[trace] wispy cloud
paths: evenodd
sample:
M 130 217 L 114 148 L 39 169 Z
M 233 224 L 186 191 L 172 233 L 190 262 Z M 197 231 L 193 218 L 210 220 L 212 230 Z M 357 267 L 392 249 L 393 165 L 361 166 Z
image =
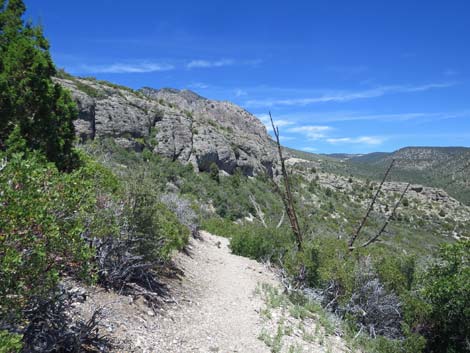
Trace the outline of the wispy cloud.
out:
M 205 83 L 201 82 L 195 82 L 188 85 L 189 88 L 198 89 L 205 89 L 209 88 L 209 85 Z
M 248 66 L 257 67 L 264 61 L 260 59 L 242 60 L 229 59 L 225 58 L 224 59 L 214 60 L 199 59 L 191 60 L 186 63 L 185 67 L 189 70 L 194 69 L 213 68 L 217 68 L 231 66 Z
M 361 99 L 374 98 L 383 96 L 387 94 L 404 93 L 421 92 L 434 89 L 447 88 L 455 85 L 455 82 L 447 82 L 445 83 L 433 83 L 421 85 L 401 85 L 379 86 L 372 89 L 357 91 L 342 91 L 323 94 L 315 97 L 299 98 L 273 99 L 249 100 L 244 104 L 250 107 L 262 107 L 285 106 L 304 106 L 317 103 L 336 102 L 346 102 Z
M 358 144 L 375 145 L 379 145 L 383 143 L 385 138 L 373 136 L 361 136 L 359 137 L 350 137 L 334 138 L 330 138 L 326 139 L 326 141 L 332 144 Z
M 219 67 L 230 66 L 235 64 L 235 60 L 231 59 L 222 59 L 214 61 L 206 60 L 193 60 L 187 63 L 186 66 L 187 69 L 204 68 L 214 68 Z
M 107 64 L 98 64 L 76 65 L 73 67 L 68 67 L 68 70 L 73 73 L 116 73 L 120 74 L 129 73 L 144 73 L 182 69 L 192 70 L 193 69 L 202 69 L 217 68 L 236 65 L 243 66 L 258 66 L 262 61 L 258 59 L 254 60 L 249 60 L 239 61 L 232 59 L 227 59 L 214 60 L 197 59 L 191 60 L 165 60 L 165 62 L 161 62 L 144 60 L 137 60 L 122 62 L 118 62 Z
M 115 63 L 107 65 L 83 65 L 70 71 L 72 71 L 83 73 L 144 73 L 173 70 L 175 67 L 171 64 L 152 62 L 141 62 L 137 63 Z
M 321 139 L 326 137 L 326 133 L 332 130 L 333 128 L 329 126 L 315 126 L 309 125 L 307 126 L 298 126 L 287 129 L 288 132 L 293 133 L 299 133 L 304 135 L 308 138 L 312 140 L 316 140 Z
M 267 114 L 261 114 L 257 115 L 258 119 L 265 125 L 267 130 L 271 132 L 273 131 L 272 126 L 269 115 Z M 274 123 L 275 126 L 279 127 L 283 127 L 295 125 L 295 122 L 290 120 L 284 119 L 273 119 Z
M 244 96 L 248 94 L 247 93 L 245 90 L 240 89 L 236 89 L 234 93 L 236 97 Z
M 449 119 L 470 118 L 470 110 L 461 110 L 463 111 L 445 112 L 414 112 L 392 113 L 377 114 L 357 111 L 335 111 L 319 113 L 317 112 L 304 112 L 290 113 L 287 115 L 280 115 L 278 119 L 291 119 L 295 121 L 313 121 L 316 123 L 327 123 L 353 121 L 370 121 L 393 122 L 398 122 L 415 120 L 424 121 L 436 121 Z
M 309 147 L 304 147 L 300 148 L 300 149 L 307 152 L 315 152 L 319 150 L 317 148 Z

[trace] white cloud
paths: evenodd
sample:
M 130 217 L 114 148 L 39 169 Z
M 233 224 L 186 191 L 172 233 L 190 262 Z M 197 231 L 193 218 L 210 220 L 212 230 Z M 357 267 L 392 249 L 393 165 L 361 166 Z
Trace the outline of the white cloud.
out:
M 209 85 L 206 84 L 202 82 L 194 82 L 196 83 L 191 83 L 188 87 L 196 89 L 204 89 L 209 88 Z
M 315 152 L 319 150 L 317 148 L 309 147 L 302 147 L 301 150 L 308 152 Z
M 264 62 L 263 61 L 262 59 L 253 59 L 251 60 L 247 60 L 243 62 L 245 65 L 252 66 L 257 66 Z
M 384 139 L 380 137 L 370 136 L 363 136 L 359 137 L 352 137 L 334 138 L 330 138 L 326 139 L 326 141 L 332 144 L 358 144 L 375 145 L 379 145 L 383 143 Z
M 286 136 L 282 135 L 281 137 L 280 135 L 280 140 L 281 142 L 286 141 L 292 141 L 296 139 L 296 137 L 290 136 Z
M 309 125 L 311 126 L 298 126 L 290 128 L 286 131 L 293 133 L 299 133 L 304 135 L 310 139 L 312 140 L 316 140 L 321 139 L 326 137 L 327 132 L 332 130 L 332 127 L 326 126 L 313 126 Z
M 247 106 L 254 107 L 290 106 L 304 106 L 317 103 L 338 102 L 346 102 L 361 99 L 373 98 L 395 93 L 407 93 L 427 91 L 432 89 L 447 88 L 455 85 L 456 83 L 451 82 L 449 83 L 434 83 L 422 85 L 400 85 L 380 86 L 372 89 L 359 91 L 343 91 L 326 93 L 316 97 L 298 98 L 275 99 L 257 100 L 250 100 L 245 103 Z
M 271 132 L 272 130 L 273 132 L 272 126 L 269 115 L 267 114 L 260 114 L 256 116 L 258 117 L 258 119 L 265 125 L 267 130 Z M 274 125 L 278 127 L 283 127 L 295 125 L 295 122 L 285 119 L 278 119 L 280 120 L 273 119 L 274 121 Z
M 85 65 L 81 66 L 78 70 L 73 70 L 76 71 L 90 73 L 144 73 L 173 70 L 174 66 L 170 64 L 151 62 L 142 62 L 138 63 L 116 63 L 108 65 Z
M 236 89 L 235 92 L 234 91 L 236 97 L 238 97 L 242 96 L 247 95 L 247 92 L 244 90 L 240 89 Z
M 235 61 L 231 59 L 223 59 L 214 61 L 204 60 L 193 60 L 186 64 L 186 68 L 188 69 L 201 68 L 210 68 L 228 66 L 232 65 L 236 62 Z
M 428 122 L 451 119 L 470 118 L 470 110 L 460 110 L 462 111 L 446 112 L 413 112 L 377 114 L 357 111 L 341 111 L 317 112 L 291 112 L 291 113 L 277 116 L 281 119 L 289 118 L 295 121 L 311 121 L 319 124 L 328 123 L 348 121 L 372 121 L 395 122 L 418 120 L 422 122 Z

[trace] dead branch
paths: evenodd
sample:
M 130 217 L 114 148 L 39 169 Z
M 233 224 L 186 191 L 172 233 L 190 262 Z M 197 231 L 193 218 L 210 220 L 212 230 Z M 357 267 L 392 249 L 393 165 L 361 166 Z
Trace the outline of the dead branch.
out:
M 380 237 L 385 231 L 390 221 L 395 215 L 397 210 L 409 188 L 411 184 L 409 182 L 406 187 L 402 193 L 399 199 L 396 203 L 392 211 L 392 212 L 388 217 L 380 230 L 377 234 L 361 245 L 361 247 L 366 247 L 372 243 L 378 240 Z
M 257 202 L 253 195 L 249 195 L 249 199 L 255 209 L 257 215 L 261 222 L 264 227 L 264 228 L 268 228 L 265 221 L 263 212 L 262 212 L 261 208 Z
M 285 161 L 283 157 L 282 150 L 279 137 L 279 130 L 277 126 L 275 126 L 270 111 L 269 114 L 271 122 L 276 139 L 277 146 L 278 150 L 278 154 L 280 159 L 283 178 L 285 190 L 284 193 L 281 192 L 284 204 L 291 226 L 293 232 L 296 239 L 297 245 L 298 250 L 301 251 L 303 242 L 302 235 L 294 205 L 294 202 L 291 191 L 288 173 L 285 165 Z
M 7 163 L 7 159 L 5 158 L 1 160 L 0 163 L 0 171 L 1 171 L 6 167 Z
M 352 251 L 354 250 L 354 243 L 357 238 L 358 237 L 368 218 L 375 204 L 380 193 L 381 189 L 387 178 L 395 162 L 395 160 L 393 159 L 384 176 L 378 188 L 376 193 L 373 198 L 368 208 L 366 213 L 361 222 L 355 233 L 351 236 L 349 243 L 349 250 Z
M 283 211 L 281 218 L 279 222 L 276 227 L 276 229 L 279 229 L 282 225 L 283 224 L 285 215 L 285 211 Z

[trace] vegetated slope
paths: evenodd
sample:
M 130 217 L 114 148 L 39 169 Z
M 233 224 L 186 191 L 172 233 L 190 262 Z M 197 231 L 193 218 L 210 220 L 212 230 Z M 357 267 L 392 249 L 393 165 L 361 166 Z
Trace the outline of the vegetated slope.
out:
M 155 90 L 147 88 L 137 91 L 103 81 L 92 79 L 77 78 L 62 73 L 61 78 L 56 79 L 62 86 L 70 90 L 79 108 L 79 116 L 75 123 L 77 133 L 83 141 L 100 137 L 112 137 L 121 146 L 139 151 L 145 148 L 173 160 L 191 164 L 201 171 L 208 171 L 213 164 L 228 173 L 233 173 L 238 168 L 246 175 L 253 175 L 271 168 L 276 158 L 275 150 L 264 126 L 258 119 L 243 109 L 229 102 L 212 101 L 186 90 L 181 91 L 172 89 Z
M 407 147 L 389 154 L 379 154 L 367 155 L 351 158 L 345 162 L 352 167 L 356 174 L 375 178 L 379 177 L 382 172 L 393 158 L 397 161 L 393 171 L 393 176 L 394 180 L 411 182 L 436 187 L 442 188 L 455 198 L 467 204 L 470 204 L 470 148 L 460 147 Z
M 400 205 L 381 241 L 353 256 L 348 255 L 347 240 L 361 220 L 378 184 L 360 179 L 339 176 L 325 172 L 313 162 L 290 158 L 287 162 L 292 172 L 292 189 L 296 199 L 299 218 L 305 235 L 306 251 L 305 256 L 296 252 L 288 221 L 283 215 L 282 201 L 270 181 L 261 176 L 251 178 L 238 173 L 230 176 L 195 172 L 192 167 L 149 153 L 125 150 L 111 139 L 94 141 L 82 147 L 104 162 L 119 175 L 128 173 L 130 180 L 138 179 L 140 174 L 134 172 L 144 167 L 146 178 L 154 183 L 155 189 L 164 194 L 171 192 L 192 201 L 202 220 L 202 228 L 216 234 L 230 237 L 230 246 L 233 253 L 272 263 L 284 269 L 288 278 L 295 283 L 301 269 L 305 273 L 302 285 L 308 288 L 321 288 L 326 291 L 318 300 L 330 305 L 341 317 L 348 308 L 355 308 L 354 300 L 366 300 L 376 297 L 392 303 L 383 302 L 384 306 L 393 308 L 394 316 L 384 321 L 382 313 L 367 319 L 367 326 L 390 337 L 403 337 L 399 330 L 404 314 L 401 309 L 410 294 L 416 271 L 422 271 L 423 262 L 428 261 L 439 244 L 470 236 L 469 231 L 470 210 L 441 191 L 414 185 L 407 196 L 407 202 Z M 387 183 L 359 239 L 360 244 L 380 228 L 397 200 L 404 183 Z M 300 317 L 310 317 L 311 313 L 297 306 L 305 300 L 297 298 L 294 308 L 288 309 Z M 262 335 L 263 339 L 276 348 L 278 336 L 271 330 Z M 413 352 L 400 349 L 405 341 L 401 339 L 388 343 L 399 348 L 388 352 Z M 280 323 L 274 328 L 280 332 L 290 332 L 286 325 Z M 364 326 L 353 318 L 351 324 L 359 330 Z M 406 324 L 415 325 L 413 312 L 409 310 L 410 320 Z M 374 288 L 382 292 L 378 296 L 368 291 Z M 326 288 L 336 288 L 337 292 L 328 293 Z M 356 274 L 366 274 L 367 278 L 356 278 Z M 377 348 L 364 351 L 385 352 Z M 198 261 L 199 266 L 208 266 L 204 261 Z M 362 329 L 362 337 L 369 331 Z M 376 344 L 385 344 L 382 339 Z M 268 227 L 263 226 L 261 217 Z M 399 300 L 396 293 L 403 296 Z M 345 308 L 347 302 L 352 306 Z
M 76 110 L 67 94 L 51 81 L 54 70 L 42 30 L 22 21 L 25 5 L 19 0 L 0 7 L 2 21 L 0 66 L 7 68 L 0 73 L 4 105 L 0 135 L 0 352 L 61 351 L 109 351 L 110 342 L 99 334 L 99 312 L 93 304 L 89 322 L 71 315 L 78 302 L 87 301 L 87 296 L 63 284 L 70 282 L 98 286 L 132 303 L 145 300 L 143 310 L 158 308 L 168 290 L 160 281 L 177 250 L 183 250 L 192 236 L 197 236 L 199 220 L 204 220 L 203 228 L 230 236 L 231 253 L 266 261 L 278 268 L 288 295 L 283 296 L 271 288 L 262 288 L 270 310 L 262 312 L 277 331 L 263 332 L 260 338 L 275 352 L 281 351 L 282 335 L 301 334 L 309 342 L 317 331 L 308 331 L 321 304 L 348 322 L 344 330 L 357 343 L 374 336 L 367 352 L 408 353 L 468 351 L 470 274 L 469 270 L 468 209 L 441 191 L 413 185 L 408 202 L 400 204 L 396 213 L 387 209 L 396 202 L 403 184 L 387 183 L 359 239 L 364 242 L 387 219 L 391 224 L 381 243 L 351 251 L 346 242 L 378 184 L 340 177 L 316 168 L 316 163 L 291 158 L 292 192 L 305 237 L 303 251 L 294 243 L 276 183 L 262 175 L 248 177 L 273 165 L 275 159 L 263 159 L 273 146 L 260 122 L 247 116 L 249 138 L 229 128 L 232 120 L 243 125 L 243 110 L 233 106 L 234 116 L 208 115 L 206 102 L 189 112 L 172 103 L 105 82 L 63 76 L 56 80 L 73 89 L 81 115 L 75 126 L 83 140 L 92 139 L 91 143 L 74 149 L 71 119 Z M 220 296 L 235 297 L 237 278 L 253 289 L 254 280 L 241 269 L 246 259 L 233 260 L 229 266 L 207 266 L 202 261 L 215 258 L 207 254 L 189 268 L 200 266 L 201 282 L 213 279 L 219 284 L 206 299 L 207 311 L 220 304 Z M 440 251 L 431 267 L 422 264 L 433 252 L 435 243 L 464 237 Z M 167 99 L 193 101 L 202 100 L 191 92 L 161 92 Z M 199 123 L 201 128 L 212 127 L 199 143 L 193 128 Z M 196 330 L 204 326 L 204 311 L 191 325 Z M 149 324 L 141 317 L 133 317 L 135 330 Z M 233 311 L 224 317 L 238 317 L 236 327 L 243 327 L 243 318 Z M 245 290 L 241 305 L 250 309 Z M 287 324 L 286 311 L 298 321 Z M 67 147 L 55 155 L 57 144 Z M 206 170 L 209 162 L 210 174 L 194 172 Z M 132 346 L 141 351 L 138 339 Z M 295 343 L 288 352 L 299 350 Z M 306 326 L 299 319 L 310 320 Z M 24 102 L 31 102 L 25 111 Z M 234 175 L 219 172 L 219 168 Z M 168 338 L 175 337 L 171 329 Z
M 395 181 L 410 182 L 443 189 L 456 199 L 470 206 L 470 148 L 462 147 L 406 147 L 391 153 L 378 152 L 361 155 L 335 154 L 331 155 L 317 155 L 306 152 L 293 150 L 292 155 L 311 160 L 316 160 L 321 163 L 324 169 L 330 172 L 345 175 L 350 175 L 377 180 L 381 178 L 392 159 L 397 160 L 391 174 L 391 179 Z
M 162 105 L 170 110 L 161 120 L 157 119 L 149 134 L 138 137 L 113 133 L 113 120 L 118 117 L 118 126 L 133 114 L 111 115 L 111 123 L 100 114 L 94 116 L 95 123 L 103 123 L 110 133 L 98 134 L 86 149 L 109 166 L 118 174 L 128 174 L 131 180 L 138 180 L 139 175 L 132 172 L 142 167 L 146 176 L 163 194 L 172 193 L 194 202 L 194 206 L 203 221 L 203 228 L 215 234 L 231 236 L 231 249 L 236 254 L 270 262 L 283 269 L 288 284 L 323 289 L 318 300 L 342 317 L 349 318 L 354 334 L 367 338 L 366 331 L 381 337 L 372 345 L 389 347 L 368 351 L 417 352 L 408 349 L 409 345 L 423 347 L 424 334 L 434 335 L 430 330 L 419 334 L 414 332 L 428 323 L 417 311 L 426 298 L 415 296 L 414 286 L 419 286 L 416 273 L 425 271 L 425 264 L 441 243 L 469 238 L 470 209 L 438 189 L 413 185 L 405 202 L 399 205 L 395 214 L 392 210 L 406 184 L 394 182 L 385 185 L 358 240 L 358 246 L 375 235 L 387 219 L 391 222 L 379 242 L 366 249 L 358 249 L 354 257 L 348 255 L 347 240 L 360 222 L 371 199 L 377 190 L 378 183 L 342 175 L 348 173 L 344 162 L 329 157 L 314 155 L 307 160 L 298 156 L 287 161 L 292 175 L 292 189 L 298 210 L 298 216 L 305 235 L 306 253 L 298 252 L 294 246 L 288 220 L 283 213 L 283 204 L 272 182 L 259 172 L 272 166 L 276 170 L 275 159 L 268 163 L 258 160 L 255 152 L 250 169 L 243 162 L 230 169 L 222 161 L 218 152 L 215 161 L 224 171 L 234 174 L 220 173 L 209 165 L 210 173 L 195 173 L 193 166 L 200 171 L 207 171 L 207 165 L 191 162 L 192 151 L 188 161 L 175 152 L 175 140 L 184 117 L 194 123 L 198 114 L 198 131 L 216 123 L 207 113 L 207 102 L 193 93 L 167 90 L 154 92 L 155 98 L 145 98 L 141 92 L 132 92 L 132 100 L 139 98 L 150 104 Z M 116 103 L 120 109 L 134 111 L 123 97 L 127 91 L 121 88 L 116 89 L 109 99 L 95 101 L 95 108 L 109 108 Z M 223 145 L 212 144 L 208 147 L 218 150 L 239 141 L 233 129 L 210 130 L 209 142 L 213 135 L 224 137 Z M 363 301 L 374 314 L 365 319 L 360 310 Z M 273 149 L 272 141 L 266 135 L 266 140 L 257 151 L 267 148 Z M 194 105 L 193 111 L 186 113 L 179 105 Z M 100 83 L 92 87 L 105 90 L 110 84 Z M 275 337 L 264 337 L 271 346 L 276 344 Z M 159 146 L 170 146 L 168 156 Z M 166 129 L 157 123 L 166 119 Z M 159 128 L 166 132 L 159 136 Z M 408 332 L 403 325 L 413 328 Z M 385 313 L 382 308 L 392 308 Z M 411 295 L 416 302 L 409 302 Z

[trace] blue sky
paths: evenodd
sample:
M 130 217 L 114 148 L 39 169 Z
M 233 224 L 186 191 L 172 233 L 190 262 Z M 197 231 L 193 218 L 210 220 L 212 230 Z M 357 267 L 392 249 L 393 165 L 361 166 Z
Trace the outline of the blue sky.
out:
M 362 0 L 258 1 L 254 0 L 218 1 L 84 0 L 80 1 L 26 0 L 28 16 L 44 25 L 56 65 L 80 76 L 92 76 L 136 88 L 145 86 L 187 88 L 209 98 L 234 101 L 265 121 L 269 110 L 273 113 L 281 131 L 283 145 L 318 153 L 390 151 L 409 145 L 454 146 L 470 146 L 470 0 Z

